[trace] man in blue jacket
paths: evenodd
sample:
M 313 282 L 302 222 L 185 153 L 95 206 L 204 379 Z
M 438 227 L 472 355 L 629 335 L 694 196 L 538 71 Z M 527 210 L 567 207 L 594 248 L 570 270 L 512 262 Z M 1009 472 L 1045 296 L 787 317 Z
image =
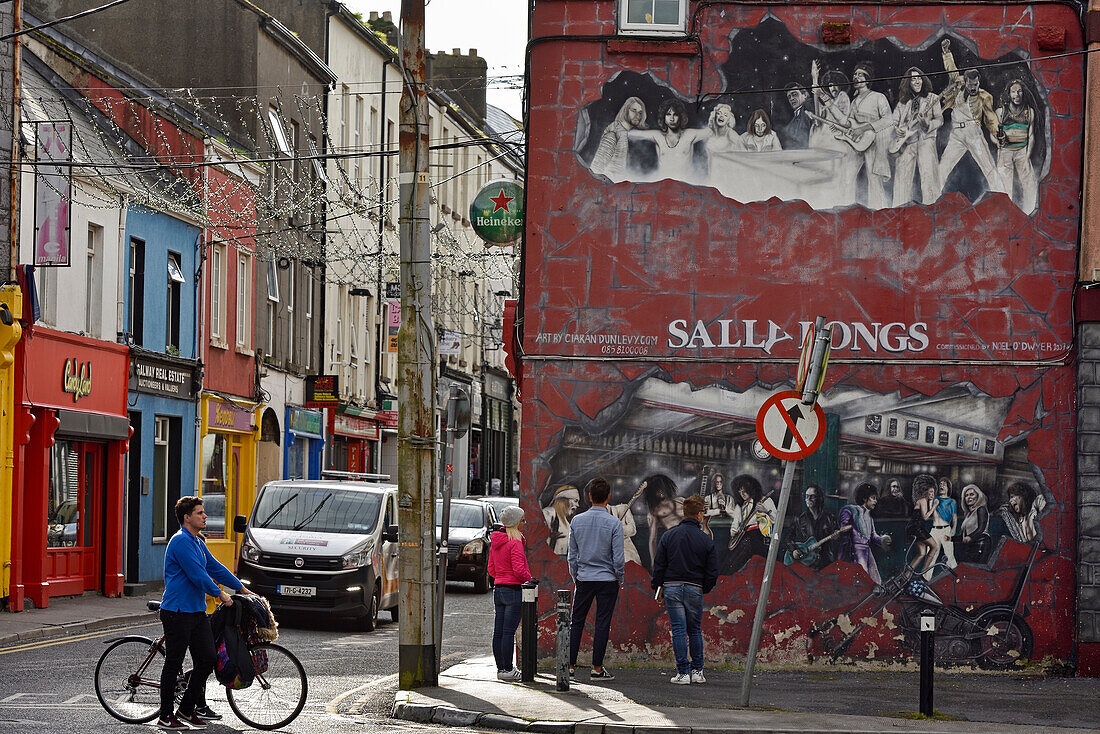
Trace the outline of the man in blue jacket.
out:
M 713 540 L 701 527 L 706 501 L 699 495 L 692 495 L 683 502 L 684 518 L 678 526 L 666 532 L 658 545 L 653 565 L 651 584 L 654 590 L 663 593 L 670 624 L 670 630 L 678 673 L 669 681 L 677 685 L 706 682 L 703 672 L 703 641 L 701 632 L 703 595 L 712 590 L 716 583 L 718 570 L 717 555 Z
M 222 584 L 238 593 L 251 594 L 233 574 L 212 556 L 200 534 L 206 526 L 207 518 L 200 497 L 184 496 L 175 505 L 175 514 L 182 528 L 168 542 L 164 564 L 165 587 L 160 612 L 165 638 L 165 660 L 161 678 L 161 706 L 158 727 L 166 731 L 206 728 L 206 722 L 223 718 L 207 706 L 205 698 L 205 684 L 215 665 L 216 651 L 210 623 L 206 613 L 206 596 L 216 597 L 223 604 L 232 606 L 232 598 L 217 584 Z M 194 666 L 178 710 L 173 714 L 175 686 L 188 647 Z

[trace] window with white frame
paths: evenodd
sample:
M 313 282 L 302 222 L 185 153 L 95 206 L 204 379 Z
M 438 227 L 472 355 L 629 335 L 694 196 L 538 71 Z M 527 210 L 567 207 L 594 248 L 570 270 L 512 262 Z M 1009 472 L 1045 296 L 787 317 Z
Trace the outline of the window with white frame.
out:
M 296 356 L 297 352 L 296 345 L 295 319 L 296 289 L 296 263 L 292 260 L 288 272 L 288 280 L 286 296 L 287 322 L 287 358 L 292 363 L 296 363 Z
M 224 320 L 225 308 L 225 268 L 226 254 L 224 244 L 214 244 L 211 249 L 210 261 L 211 283 L 211 303 L 210 328 L 212 341 L 224 342 L 225 338 Z
M 267 335 L 265 353 L 267 357 L 271 357 L 275 352 L 276 338 L 276 309 L 280 300 L 277 270 L 274 255 L 267 262 L 267 288 L 268 292 L 266 306 Z
M 354 136 L 354 152 L 358 154 L 363 152 L 362 144 L 364 117 L 364 101 L 362 96 L 356 96 L 355 101 Z M 352 164 L 352 178 L 357 187 L 361 185 L 361 155 L 356 155 L 351 158 Z
M 343 355 L 345 312 L 345 304 L 343 292 L 345 286 L 338 286 L 336 299 L 337 305 L 335 340 L 335 357 L 334 361 L 338 363 L 342 362 Z
M 236 328 L 236 345 L 241 348 L 248 348 L 250 344 L 251 276 L 251 257 L 241 252 L 238 256 L 237 269 L 237 291 Z
M 672 34 L 679 35 L 686 32 L 687 0 L 619 0 L 619 32 L 630 34 Z
M 89 224 L 87 236 L 87 251 L 85 297 L 85 321 L 84 330 L 86 335 L 94 337 L 99 335 L 101 321 L 100 317 L 101 309 L 101 277 L 102 265 L 101 260 L 103 232 L 103 228 L 94 224 Z
M 313 301 L 314 285 L 312 272 L 307 272 L 307 277 L 304 282 L 304 291 L 303 296 L 304 304 L 303 308 L 304 312 L 304 326 L 305 350 L 303 361 L 304 367 L 307 371 L 312 368 L 313 322 Z
M 170 459 L 169 454 L 170 420 L 166 417 L 157 416 L 155 420 L 154 455 L 154 471 L 152 492 L 153 506 L 153 540 L 164 541 L 168 536 L 168 509 Z

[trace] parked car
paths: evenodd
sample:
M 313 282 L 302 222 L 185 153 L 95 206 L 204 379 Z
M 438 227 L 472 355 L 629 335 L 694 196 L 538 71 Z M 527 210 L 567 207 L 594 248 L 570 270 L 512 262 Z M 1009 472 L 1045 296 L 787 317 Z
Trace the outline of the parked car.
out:
M 388 610 L 393 620 L 397 621 L 399 549 L 397 519 L 397 485 L 356 481 L 291 480 L 269 482 L 259 492 L 250 521 L 239 515 L 234 520 L 234 529 L 244 534 L 238 562 L 238 576 L 255 592 L 266 596 L 275 610 L 358 619 L 367 632 L 375 628 L 380 608 Z
M 488 572 L 488 561 L 490 545 L 490 534 L 500 527 L 495 510 L 489 505 L 481 501 L 456 499 L 451 501 L 449 522 L 447 580 L 472 581 L 476 592 L 487 593 L 492 585 Z M 435 513 L 436 535 L 437 543 L 441 537 L 442 501 L 437 501 Z
M 487 496 L 474 497 L 474 498 L 493 507 L 497 517 L 499 518 L 502 512 L 506 507 L 519 505 L 519 501 L 517 497 Z

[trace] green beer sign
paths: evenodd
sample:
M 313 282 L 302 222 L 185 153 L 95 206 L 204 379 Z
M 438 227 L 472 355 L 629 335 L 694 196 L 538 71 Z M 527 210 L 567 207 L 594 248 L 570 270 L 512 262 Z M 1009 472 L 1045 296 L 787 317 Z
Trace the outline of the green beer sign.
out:
M 518 181 L 505 179 L 497 179 L 484 186 L 473 199 L 470 209 L 470 219 L 475 231 L 489 246 L 510 244 L 522 236 L 522 229 L 524 198 L 522 185 Z

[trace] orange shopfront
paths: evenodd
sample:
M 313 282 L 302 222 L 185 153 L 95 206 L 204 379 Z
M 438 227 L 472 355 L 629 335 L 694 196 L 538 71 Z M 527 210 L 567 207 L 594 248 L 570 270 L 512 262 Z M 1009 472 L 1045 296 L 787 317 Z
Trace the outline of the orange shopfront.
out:
M 123 524 L 125 459 L 130 431 L 126 410 L 129 352 L 125 346 L 34 326 L 20 343 L 16 361 L 16 380 L 23 388 L 22 402 L 17 411 L 13 511 L 11 610 L 20 611 L 28 600 L 38 607 L 46 607 L 52 597 L 99 591 L 108 596 L 120 596 L 123 589 Z

